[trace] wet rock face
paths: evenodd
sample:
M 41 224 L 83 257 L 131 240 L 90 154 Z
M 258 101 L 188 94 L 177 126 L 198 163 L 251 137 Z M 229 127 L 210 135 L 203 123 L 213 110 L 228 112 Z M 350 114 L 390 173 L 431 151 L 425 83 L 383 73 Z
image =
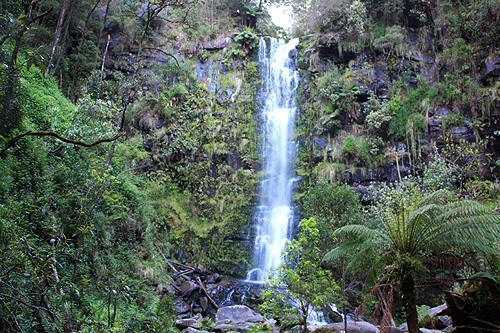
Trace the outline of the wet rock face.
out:
M 343 64 L 347 65 L 350 61 L 355 59 L 356 55 L 354 52 L 346 50 L 342 52 L 340 52 L 338 43 L 328 43 L 320 45 L 318 48 L 319 56 L 322 59 L 332 61 L 336 64 Z
M 204 49 L 208 51 L 219 51 L 230 45 L 232 43 L 232 39 L 229 37 L 220 37 L 218 38 L 207 42 L 201 47 Z
M 491 57 L 486 58 L 484 64 L 485 66 L 485 70 L 482 76 L 481 81 L 483 84 L 494 84 L 500 80 L 500 59 L 499 57 L 495 57 L 489 56 Z

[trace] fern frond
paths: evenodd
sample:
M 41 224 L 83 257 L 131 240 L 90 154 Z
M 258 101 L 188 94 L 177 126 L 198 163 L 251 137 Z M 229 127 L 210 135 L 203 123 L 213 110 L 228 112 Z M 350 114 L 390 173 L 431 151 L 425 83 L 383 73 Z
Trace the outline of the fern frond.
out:
M 453 197 L 451 192 L 445 189 L 435 191 L 427 195 L 422 199 L 421 199 L 417 205 L 417 207 L 422 207 L 431 204 L 435 204 L 442 205 L 450 201 Z
M 334 235 L 348 234 L 353 236 L 362 238 L 363 239 L 371 239 L 376 237 L 380 235 L 380 232 L 376 230 L 363 225 L 347 225 L 337 229 L 334 233 Z
M 364 292 L 376 284 L 380 276 L 385 270 L 389 265 L 393 259 L 393 254 L 388 252 L 379 257 L 368 271 L 365 281 L 365 285 L 363 287 L 363 292 Z

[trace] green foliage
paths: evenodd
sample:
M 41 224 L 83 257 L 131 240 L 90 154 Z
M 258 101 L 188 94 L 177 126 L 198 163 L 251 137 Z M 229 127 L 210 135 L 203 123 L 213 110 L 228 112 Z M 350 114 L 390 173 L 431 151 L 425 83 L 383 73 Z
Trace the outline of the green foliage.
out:
M 250 50 L 255 48 L 258 44 L 259 39 L 258 37 L 251 28 L 248 28 L 234 36 L 233 39 L 236 43 L 238 43 L 244 48 Z
M 455 36 L 463 38 L 472 44 L 473 43 L 485 48 L 488 48 L 499 43 L 499 36 L 498 17 L 491 14 L 499 9 L 497 0 L 488 0 L 479 2 L 471 1 L 464 1 L 460 2 L 448 0 L 442 3 L 439 9 L 439 14 L 452 28 L 452 32 Z
M 484 204 L 490 202 L 494 205 L 500 198 L 500 186 L 496 183 L 489 180 L 481 180 L 475 179 L 477 180 L 470 180 L 464 184 L 465 191 L 471 198 L 475 200 L 480 200 Z
M 388 103 L 382 102 L 378 99 L 374 93 L 371 93 L 368 100 L 368 105 L 365 111 L 367 114 L 365 120 L 365 128 L 368 134 L 375 137 L 379 136 L 382 137 L 386 136 L 389 124 L 392 119 L 392 112 L 389 107 Z
M 342 181 L 344 176 L 345 166 L 343 163 L 336 162 L 330 163 L 332 162 L 323 162 L 316 165 L 313 170 L 313 174 L 318 181 L 319 182 L 325 181 L 331 183 L 338 182 Z
M 407 126 L 409 120 L 415 124 L 419 128 L 423 129 L 424 127 L 423 118 L 411 118 L 413 114 L 424 113 L 429 106 L 437 97 L 438 92 L 437 88 L 421 80 L 417 88 L 410 88 L 402 86 L 398 94 L 393 96 L 388 103 L 388 111 L 392 116 L 389 126 L 388 134 L 393 137 L 396 141 L 402 141 L 406 138 Z
M 314 218 L 322 236 L 320 243 L 320 247 L 323 251 L 331 248 L 336 241 L 334 234 L 335 230 L 344 225 L 359 222 L 361 218 L 361 206 L 359 196 L 347 185 L 340 185 L 336 183 L 329 183 L 321 181 L 305 193 L 301 206 L 305 216 Z
M 364 136 L 356 137 L 350 135 L 343 139 L 342 151 L 347 160 L 355 164 L 361 164 L 368 167 L 373 167 L 377 166 L 380 162 L 382 157 L 379 149 L 380 143 L 378 143 L 377 138 Z
M 58 88 L 56 82 L 52 77 L 45 76 L 38 67 L 32 67 L 21 80 L 20 92 L 23 100 L 22 113 L 25 116 L 24 123 L 25 128 L 40 128 L 46 130 L 55 129 L 65 129 L 71 126 L 71 115 L 75 114 L 75 106 L 65 98 Z
M 351 4 L 348 9 L 347 14 L 347 20 L 346 27 L 347 33 L 351 36 L 355 38 L 359 38 L 365 33 L 366 29 L 368 16 L 367 10 L 363 2 L 358 0 L 354 0 Z
M 252 52 L 258 45 L 259 38 L 258 37 L 251 28 L 247 28 L 241 32 L 236 34 L 233 38 L 234 43 L 225 49 L 225 53 L 224 55 L 226 59 L 242 59 Z
M 351 235 L 351 241 L 341 243 L 326 256 L 330 259 L 339 258 L 355 249 L 358 254 L 351 262 L 358 260 L 368 253 L 377 253 L 366 282 L 371 286 L 381 271 L 386 271 L 385 277 L 394 275 L 401 287 L 404 297 L 408 323 L 417 324 L 414 280 L 418 272 L 423 270 L 423 258 L 439 253 L 451 251 L 457 253 L 473 251 L 487 255 L 499 255 L 495 246 L 500 236 L 500 214 L 471 200 L 457 200 L 446 190 L 435 191 L 428 194 L 422 192 L 415 183 L 408 183 L 403 187 L 397 187 L 384 190 L 379 197 L 375 212 L 381 224 L 374 227 L 366 225 L 348 225 L 341 228 L 336 232 L 345 235 Z
M 422 177 L 422 185 L 425 191 L 431 192 L 442 189 L 447 189 L 452 190 L 456 188 L 456 184 L 458 172 L 457 167 L 441 158 L 436 157 L 426 165 Z
M 487 156 L 482 153 L 482 141 L 472 143 L 462 140 L 458 142 L 454 142 L 452 137 L 445 138 L 445 146 L 442 150 L 440 156 L 442 158 L 450 164 L 457 176 L 457 178 L 460 183 L 460 191 L 461 191 L 466 181 L 480 177 L 486 165 L 486 158 Z
M 299 225 L 300 231 L 296 239 L 288 244 L 283 254 L 284 262 L 274 271 L 270 275 L 266 288 L 263 292 L 264 302 L 260 307 L 262 311 L 279 320 L 282 327 L 303 324 L 303 332 L 307 331 L 306 319 L 311 310 L 315 308 L 325 307 L 335 301 L 335 293 L 338 288 L 329 271 L 322 268 L 319 261 L 321 236 L 314 218 L 302 220 Z M 286 291 L 280 288 L 286 287 Z
M 426 305 L 420 305 L 422 306 L 417 306 L 418 319 L 418 323 L 420 327 L 426 327 L 429 325 L 432 318 L 428 313 L 429 309 L 430 311 L 430 306 Z
M 403 27 L 395 25 L 395 26 L 388 27 L 384 34 L 375 38 L 373 42 L 373 46 L 377 48 L 387 49 L 398 49 L 398 47 L 401 47 L 405 39 L 406 33 Z
M 342 149 L 343 153 L 347 155 L 347 157 L 352 158 L 356 153 L 356 140 L 354 136 L 350 135 L 351 136 L 348 136 L 344 139 Z
M 359 106 L 356 100 L 356 96 L 361 92 L 357 86 L 342 76 L 342 72 L 335 67 L 333 69 L 327 72 L 316 80 L 318 95 L 322 98 L 323 106 L 323 111 L 320 115 L 319 122 L 328 128 L 333 132 L 340 127 L 340 115 L 346 113 L 352 119 L 356 118 L 357 116 Z

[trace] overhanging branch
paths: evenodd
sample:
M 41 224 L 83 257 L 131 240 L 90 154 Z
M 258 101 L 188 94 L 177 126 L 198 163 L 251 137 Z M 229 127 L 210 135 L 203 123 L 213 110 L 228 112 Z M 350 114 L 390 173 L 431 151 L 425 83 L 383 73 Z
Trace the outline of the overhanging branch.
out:
M 144 50 L 151 50 L 158 51 L 169 57 L 173 58 L 175 61 L 178 68 L 177 74 L 178 76 L 181 70 L 181 67 L 178 60 L 175 56 L 174 54 L 170 53 L 167 52 L 158 48 L 150 47 L 143 47 Z
M 109 138 L 104 138 L 91 142 L 85 142 L 77 140 L 66 138 L 59 134 L 51 131 L 26 131 L 17 135 L 11 139 L 1 148 L 0 152 L 0 156 L 4 155 L 6 151 L 16 143 L 20 139 L 26 136 L 38 136 L 42 137 L 45 136 L 49 136 L 54 137 L 64 142 L 82 146 L 87 147 L 92 147 L 102 143 L 115 141 L 124 134 L 124 132 L 120 132 L 114 136 Z

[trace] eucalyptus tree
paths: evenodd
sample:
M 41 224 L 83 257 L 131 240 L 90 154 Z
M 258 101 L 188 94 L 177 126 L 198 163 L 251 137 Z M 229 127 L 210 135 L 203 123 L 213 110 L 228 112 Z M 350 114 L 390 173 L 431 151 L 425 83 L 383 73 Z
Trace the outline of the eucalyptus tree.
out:
M 408 326 L 410 333 L 418 332 L 418 320 L 416 306 L 416 298 L 415 279 L 423 264 L 423 259 L 444 252 L 472 252 L 496 256 L 500 254 L 496 246 L 500 237 L 500 214 L 491 209 L 471 200 L 457 200 L 448 190 L 439 190 L 426 195 L 421 193 L 417 186 L 404 195 L 396 190 L 387 196 L 383 205 L 379 206 L 377 213 L 381 223 L 375 227 L 359 224 L 347 225 L 338 229 L 334 234 L 351 235 L 346 242 L 342 242 L 325 256 L 325 260 L 331 260 L 351 254 L 350 266 L 356 266 L 356 262 L 367 254 L 376 255 L 368 276 L 375 277 L 381 270 L 385 270 L 384 276 L 397 281 L 401 288 Z

